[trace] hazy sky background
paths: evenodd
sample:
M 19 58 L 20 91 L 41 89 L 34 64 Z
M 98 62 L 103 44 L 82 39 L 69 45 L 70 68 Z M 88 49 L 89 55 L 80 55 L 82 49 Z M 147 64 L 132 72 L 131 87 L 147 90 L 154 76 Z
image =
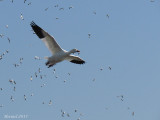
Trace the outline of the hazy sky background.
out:
M 0 55 L 2 55 L 0 62 L 0 88 L 3 88 L 0 91 L 0 120 L 5 119 L 5 115 L 11 116 L 22 115 L 27 115 L 27 120 L 76 120 L 80 118 L 80 120 L 156 120 L 160 120 L 160 0 L 155 0 L 152 2 L 149 0 L 27 0 L 25 4 L 23 0 L 14 0 L 13 3 L 9 0 L 4 0 L 0 2 L 0 35 L 5 35 L 0 38 Z M 50 34 L 53 35 L 62 48 L 68 50 L 75 48 L 81 51 L 79 56 L 87 62 L 83 65 L 78 65 L 65 61 L 57 64 L 51 68 L 46 67 L 44 56 L 51 56 L 51 54 L 44 44 L 33 32 L 30 26 L 32 20 Z M 40 60 L 34 60 L 35 55 L 43 59 Z M 14 80 L 16 84 L 9 83 L 10 78 Z M 66 111 L 63 118 L 61 110 Z M 21 65 L 20 58 L 24 58 Z M 20 64 L 20 66 L 15 67 L 14 64 Z M 23 14 L 24 20 L 19 17 Z M 40 74 L 38 71 L 39 67 L 41 70 Z M 26 97 L 26 102 L 24 99 L 24 94 Z M 67 112 L 71 116 L 67 117 Z M 7 38 L 11 39 L 9 43 Z M 35 71 L 38 77 L 36 79 Z M 53 102 L 49 105 L 50 100 Z M 91 34 L 90 39 L 88 34 Z M 123 95 L 123 98 L 118 96 Z M 11 100 L 11 95 L 14 100 Z M 5 53 L 7 49 L 9 52 Z M 108 67 L 112 68 L 110 71 Z M 32 81 L 29 79 L 33 77 Z M 14 92 L 14 85 L 16 89 Z M 54 74 L 54 69 L 56 70 Z

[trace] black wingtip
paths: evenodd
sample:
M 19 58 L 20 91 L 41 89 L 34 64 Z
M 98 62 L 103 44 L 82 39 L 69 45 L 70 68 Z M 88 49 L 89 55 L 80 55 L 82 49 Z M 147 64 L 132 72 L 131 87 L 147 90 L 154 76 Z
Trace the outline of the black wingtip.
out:
M 30 24 L 32 28 L 36 34 L 40 39 L 45 37 L 43 29 L 38 26 L 33 20 Z
M 31 27 L 34 26 L 36 26 L 35 22 L 33 21 L 30 23 Z
M 74 60 L 69 61 L 76 64 L 85 64 L 85 61 L 81 60 L 82 61 Z

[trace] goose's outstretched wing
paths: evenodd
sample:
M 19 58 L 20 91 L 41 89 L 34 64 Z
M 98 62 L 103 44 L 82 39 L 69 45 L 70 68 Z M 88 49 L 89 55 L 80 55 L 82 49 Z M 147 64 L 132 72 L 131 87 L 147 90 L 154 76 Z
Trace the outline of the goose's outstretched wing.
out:
M 50 51 L 51 51 L 52 55 L 53 55 L 58 52 L 62 51 L 62 50 L 53 37 L 50 35 L 40 27 L 37 25 L 32 21 L 30 25 L 31 25 L 32 28 L 36 34 L 45 44 Z
M 69 56 L 65 58 L 67 59 L 64 60 L 67 60 L 73 63 L 78 64 L 84 64 L 86 62 L 80 58 L 80 57 L 72 55 Z

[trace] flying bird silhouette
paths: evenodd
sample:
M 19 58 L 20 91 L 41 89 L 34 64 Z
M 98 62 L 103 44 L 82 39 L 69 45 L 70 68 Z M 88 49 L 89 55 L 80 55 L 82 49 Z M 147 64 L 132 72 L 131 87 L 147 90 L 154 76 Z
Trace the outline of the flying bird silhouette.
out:
M 58 63 L 65 60 L 69 61 L 76 64 L 83 64 L 86 62 L 79 57 L 74 55 L 70 55 L 77 52 L 81 52 L 79 50 L 75 49 L 73 49 L 69 51 L 67 51 L 61 48 L 53 37 L 50 35 L 40 27 L 32 21 L 30 25 L 31 25 L 32 28 L 36 34 L 45 44 L 50 51 L 51 51 L 52 55 L 51 57 L 45 57 L 48 61 L 46 62 L 46 66 L 48 66 L 48 68 L 51 67 L 57 63 Z

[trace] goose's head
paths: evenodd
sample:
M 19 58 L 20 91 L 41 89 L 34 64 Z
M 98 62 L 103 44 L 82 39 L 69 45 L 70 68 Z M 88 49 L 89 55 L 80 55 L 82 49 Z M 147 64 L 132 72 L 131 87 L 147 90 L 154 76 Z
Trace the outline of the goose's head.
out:
M 74 53 L 78 52 L 79 54 L 80 51 L 76 49 L 72 49 L 70 52 L 70 53 Z

